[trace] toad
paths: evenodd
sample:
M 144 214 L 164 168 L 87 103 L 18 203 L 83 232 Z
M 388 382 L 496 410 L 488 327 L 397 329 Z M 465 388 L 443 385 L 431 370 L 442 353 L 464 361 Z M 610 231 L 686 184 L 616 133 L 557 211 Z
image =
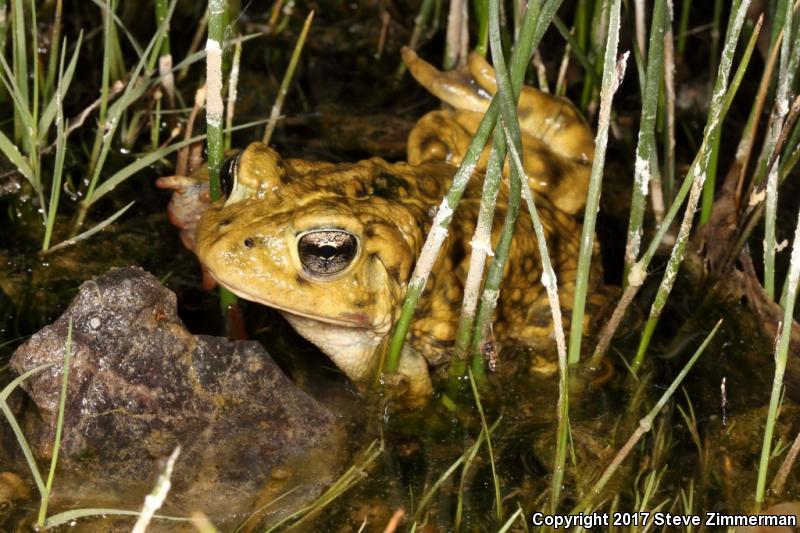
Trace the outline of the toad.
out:
M 171 219 L 183 228 L 183 241 L 192 248 L 211 278 L 240 297 L 277 309 L 300 334 L 317 346 L 353 381 L 363 384 L 376 374 L 403 300 L 411 274 L 434 215 L 496 89 L 494 71 L 481 56 L 471 55 L 467 73 L 442 73 L 406 48 L 402 56 L 413 77 L 452 108 L 430 112 L 419 120 L 409 135 L 407 161 L 391 163 L 379 158 L 339 164 L 282 158 L 275 150 L 261 143 L 252 143 L 230 163 L 224 178 L 225 199 L 211 205 L 202 204 L 204 177 L 163 177 L 159 185 L 177 190 L 172 202 Z M 581 225 L 577 217 L 584 207 L 594 149 L 592 131 L 574 107 L 565 100 L 526 86 L 521 91 L 519 106 L 524 165 L 548 239 L 548 247 L 557 277 L 562 308 L 568 310 L 573 299 Z M 473 178 L 455 212 L 449 232 L 419 304 L 398 369 L 408 383 L 407 399 L 426 399 L 433 391 L 428 367 L 446 361 L 453 347 L 481 193 L 481 180 Z M 494 339 L 531 345 L 543 353 L 553 352 L 552 319 L 541 277 L 541 261 L 530 217 L 519 216 L 494 322 Z M 499 194 L 492 239 L 497 240 L 507 203 L 506 186 Z M 589 289 L 599 286 L 601 270 L 596 252 Z M 475 172 L 485 172 L 489 148 L 485 150 Z

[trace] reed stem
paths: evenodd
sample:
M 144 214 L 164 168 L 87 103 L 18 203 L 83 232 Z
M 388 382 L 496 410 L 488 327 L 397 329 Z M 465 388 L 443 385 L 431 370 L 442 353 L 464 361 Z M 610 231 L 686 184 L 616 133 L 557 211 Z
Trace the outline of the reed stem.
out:
M 461 164 L 455 175 L 451 186 L 437 211 L 410 280 L 400 314 L 391 338 L 384 368 L 386 372 L 396 372 L 401 351 L 417 304 L 440 249 L 447 235 L 447 230 L 453 214 L 468 184 L 478 160 L 496 123 L 499 111 L 499 101 L 496 96 L 489 106 L 464 156 Z M 514 94 L 518 94 L 528 65 L 534 49 L 538 44 L 551 20 L 561 3 L 561 0 L 550 0 L 541 6 L 541 17 L 539 3 L 535 0 L 530 0 L 526 12 L 517 42 L 511 56 L 511 81 Z
M 616 57 L 619 39 L 620 15 L 620 0 L 611 0 L 608 31 L 605 49 L 605 55 L 600 100 L 598 131 L 595 142 L 595 153 L 590 178 L 584 221 L 582 231 L 571 323 L 568 356 L 568 363 L 572 365 L 577 364 L 580 359 L 584 315 L 589 273 L 593 251 L 595 226 L 599 204 L 610 121 L 612 99 L 624 76 L 628 55 L 627 51 L 618 62 Z
M 689 192 L 692 189 L 696 168 L 701 162 L 701 157 L 706 151 L 710 142 L 710 134 L 722 121 L 726 107 L 723 103 L 722 110 L 714 127 L 710 127 L 712 120 L 711 109 L 701 146 L 685 176 L 661 224 L 657 227 L 656 231 L 643 255 L 631 268 L 626 280 L 627 286 L 611 317 L 603 327 L 591 358 L 591 367 L 596 368 L 605 354 L 616 331 L 627 309 L 647 276 L 647 270 L 652 260 L 655 256 Z M 749 57 L 744 56 L 737 69 L 737 74 L 725 93 L 723 102 L 731 102 L 737 91 L 741 78 L 738 73 L 743 73 L 747 66 Z M 744 152 L 740 146 L 736 154 Z M 752 37 L 750 42 L 755 42 Z
M 64 54 L 62 49 L 59 71 L 58 81 L 54 96 L 56 107 L 56 115 L 55 119 L 56 129 L 56 153 L 55 157 L 53 175 L 50 191 L 49 206 L 47 210 L 47 220 L 45 226 L 45 232 L 42 247 L 42 251 L 47 251 L 49 247 L 55 222 L 55 217 L 60 197 L 61 188 L 66 151 L 66 138 L 64 121 L 63 106 L 64 87 L 63 86 L 64 62 Z
M 451 364 L 451 374 L 462 378 L 467 368 L 463 362 L 468 354 L 473 333 L 475 315 L 481 287 L 486 259 L 487 255 L 491 255 L 491 238 L 492 226 L 502 171 L 502 162 L 505 146 L 502 146 L 503 154 L 496 140 L 489 156 L 475 232 L 471 242 L 470 264 L 466 280 L 464 284 L 464 295 L 454 349 L 454 358 Z
M 54 439 L 48 475 L 45 485 L 45 489 L 41 496 L 40 506 L 37 521 L 38 527 L 44 527 L 45 523 L 49 500 L 55 476 L 63 429 L 67 394 L 69 381 L 69 374 L 72 357 L 72 319 L 71 316 L 68 322 L 67 336 L 64 348 L 64 360 L 62 370 L 62 374 L 61 387 L 58 406 Z M 62 56 L 61 66 L 63 71 L 63 58 Z
M 240 34 L 236 40 L 235 48 L 229 76 L 225 124 L 226 124 L 224 140 L 224 150 L 230 150 L 232 145 L 232 136 L 233 118 L 234 118 L 240 67 L 242 47 L 242 40 Z
M 541 282 L 545 287 L 552 316 L 558 357 L 559 375 L 559 397 L 557 405 L 557 415 L 558 421 L 556 450 L 551 487 L 552 494 L 551 501 L 551 511 L 555 512 L 560 499 L 560 492 L 564 475 L 569 425 L 568 406 L 568 394 L 569 368 L 567 364 L 567 355 L 566 340 L 557 286 L 557 278 L 549 255 L 545 233 L 535 205 L 533 194 L 523 168 L 521 159 L 508 132 L 504 127 L 511 165 L 522 178 L 521 183 L 521 192 L 529 211 L 533 224 L 542 264 Z
M 773 155 L 780 157 L 776 150 L 776 144 L 783 127 L 784 119 L 788 113 L 789 103 L 789 89 L 793 81 L 793 73 L 789 72 L 790 55 L 800 55 L 800 49 L 791 50 L 793 10 L 789 8 L 788 1 L 783 1 L 784 5 L 783 37 L 780 43 L 781 47 L 778 74 L 778 83 L 775 97 L 775 101 L 769 123 L 767 137 L 759 170 L 761 175 L 767 173 L 765 231 L 764 242 L 764 289 L 770 299 L 775 299 L 775 274 L 776 232 L 778 193 L 778 178 L 779 170 L 778 165 L 769 163 L 773 160 Z
M 779 335 L 775 353 L 775 370 L 761 452 L 758 471 L 758 476 L 755 497 L 756 512 L 758 512 L 764 500 L 769 463 L 772 447 L 772 442 L 783 386 L 783 381 L 789 350 L 793 320 L 793 316 L 800 277 L 800 212 L 798 212 L 798 221 L 795 229 L 789 271 L 787 278 L 787 290 L 783 312 L 783 320 L 779 329 Z
M 510 189 L 506 211 L 506 215 L 487 275 L 477 315 L 471 346 L 472 361 L 471 365 L 473 374 L 480 380 L 485 371 L 485 344 L 488 338 L 501 284 L 504 274 L 519 208 L 521 182 L 526 176 L 512 165 L 510 175 Z M 500 6 L 498 0 L 490 0 L 490 44 L 497 85 L 496 96 L 499 100 L 502 118 L 495 127 L 494 141 L 500 163 L 507 150 L 506 139 L 510 137 L 518 154 L 522 150 L 517 108 L 518 92 L 514 92 L 503 53 L 500 28 Z M 507 129 L 508 136 L 501 135 Z
M 703 143 L 697 157 L 690 170 L 692 177 L 692 185 L 683 219 L 664 274 L 653 303 L 632 366 L 632 370 L 635 374 L 643 362 L 653 332 L 673 286 L 679 270 L 692 226 L 695 213 L 707 177 L 712 156 L 714 139 L 724 120 L 724 103 L 728 86 L 728 80 L 738 39 L 750 0 L 742 0 L 731 13 L 728 30 L 712 95 L 708 120 Z
M 661 81 L 666 4 L 666 0 L 656 0 L 653 10 L 649 47 L 644 87 L 642 89 L 642 104 L 640 126 L 634 170 L 634 176 L 628 232 L 625 254 L 625 267 L 623 277 L 624 282 L 640 251 L 644 213 L 652 172 L 658 169 L 651 169 L 651 160 L 655 155 L 655 128 L 660 87 Z

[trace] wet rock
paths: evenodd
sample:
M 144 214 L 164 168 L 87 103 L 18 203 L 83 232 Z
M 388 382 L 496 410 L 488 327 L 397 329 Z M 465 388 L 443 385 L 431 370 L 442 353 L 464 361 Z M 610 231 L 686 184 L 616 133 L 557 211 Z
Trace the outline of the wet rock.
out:
M 24 421 L 28 438 L 39 458 L 48 459 L 52 452 L 69 321 L 72 325 L 72 359 L 68 376 L 68 391 L 57 482 L 52 499 L 54 506 L 125 506 L 137 510 L 151 487 L 160 461 L 180 444 L 182 451 L 173 474 L 173 487 L 163 512 L 184 515 L 200 509 L 219 524 L 242 522 L 262 494 L 272 494 L 302 486 L 280 502 L 280 509 L 290 509 L 314 496 L 336 476 L 343 459 L 341 429 L 334 415 L 292 384 L 258 343 L 190 335 L 176 314 L 176 297 L 150 274 L 138 268 L 119 268 L 84 284 L 64 314 L 17 349 L 10 364 L 18 374 L 48 363 L 54 364 L 25 381 L 23 387 L 37 407 Z M 269 508 L 275 517 L 282 513 Z

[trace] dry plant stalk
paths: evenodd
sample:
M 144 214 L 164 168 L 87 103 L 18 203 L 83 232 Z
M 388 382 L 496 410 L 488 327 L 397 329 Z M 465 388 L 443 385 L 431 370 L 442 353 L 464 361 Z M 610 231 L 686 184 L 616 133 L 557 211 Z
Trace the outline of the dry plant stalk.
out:
M 664 166 L 665 170 L 662 176 L 662 187 L 660 192 L 651 188 L 652 205 L 656 222 L 662 224 L 664 216 L 664 196 L 671 200 L 675 177 L 675 105 L 676 101 L 675 84 L 675 66 L 673 25 L 674 17 L 672 2 L 667 2 L 667 19 L 663 38 L 664 42 L 664 85 L 666 125 L 665 129 Z M 656 196 L 659 192 L 660 202 Z
M 465 0 L 451 0 L 448 16 L 448 21 L 446 33 L 446 39 L 444 65 L 445 70 L 449 70 L 463 67 L 466 63 L 468 55 L 469 40 L 468 23 L 469 19 L 468 10 L 468 2 Z
M 800 453 L 800 433 L 797 434 L 786 456 L 774 478 L 770 488 L 772 493 L 776 495 L 780 495 L 783 493 L 788 476 L 791 472 L 796 462 L 797 458 Z
M 177 446 L 169 457 L 164 468 L 160 474 L 152 492 L 146 496 L 143 508 L 132 530 L 132 533 L 145 533 L 146 530 L 155 513 L 163 504 L 171 488 L 171 477 L 175 464 L 180 453 L 180 446 Z
M 680 385 L 696 361 L 714 337 L 722 324 L 721 318 L 677 376 L 657 402 L 645 417 L 641 419 L 637 428 L 618 452 L 588 494 L 572 509 L 571 514 L 590 509 L 592 504 L 608 482 L 642 437 L 652 429 L 653 420 L 658 415 Z
M 195 92 L 194 104 L 186 124 L 184 132 L 184 142 L 191 138 L 196 120 L 198 115 L 205 105 L 206 93 L 206 85 L 204 84 Z M 179 150 L 176 163 L 175 175 L 180 176 L 188 176 L 195 168 L 195 157 L 190 157 L 190 153 L 195 151 L 191 145 Z
M 611 101 L 624 76 L 629 52 L 625 52 L 612 69 L 605 66 L 601 91 L 598 131 L 595 142 L 595 156 L 593 162 L 581 239 L 581 243 L 573 307 L 573 314 L 570 331 L 569 352 L 569 364 L 573 365 L 578 363 L 580 356 L 585 306 L 589 272 L 594 240 L 595 225 L 599 204 L 602 181 L 602 172 L 604 165 L 611 114 Z M 614 60 L 617 54 L 619 23 L 616 21 L 613 41 L 610 36 L 606 45 L 606 64 Z M 611 10 L 610 18 L 618 18 L 619 1 Z
M 311 25 L 314 17 L 314 12 L 312 9 L 306 18 L 300 34 L 293 50 L 291 58 L 283 77 L 279 90 L 272 108 L 262 141 L 265 144 L 269 144 L 281 112 L 282 107 L 285 97 L 288 92 L 291 81 Z
M 235 112 L 235 106 L 237 98 L 237 94 L 240 66 L 242 47 L 242 39 L 240 33 L 236 40 L 233 59 L 229 76 L 225 123 L 226 127 L 225 141 L 224 142 L 226 150 L 231 148 L 231 132 L 233 125 L 233 119 Z

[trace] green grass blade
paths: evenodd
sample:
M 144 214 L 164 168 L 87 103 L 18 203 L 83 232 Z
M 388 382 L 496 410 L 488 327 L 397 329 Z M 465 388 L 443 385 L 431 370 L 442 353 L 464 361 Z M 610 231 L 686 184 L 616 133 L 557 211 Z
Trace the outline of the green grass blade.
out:
M 169 34 L 167 30 L 162 37 L 161 41 L 155 45 L 148 63 L 148 70 L 154 70 L 157 61 L 164 57 L 171 56 Z M 165 20 L 167 13 L 167 0 L 155 0 L 154 5 L 155 3 L 156 26 L 160 26 Z
M 313 502 L 290 514 L 269 527 L 264 533 L 271 533 L 275 531 L 285 531 L 301 524 L 308 515 L 325 507 L 358 483 L 367 476 L 366 470 L 373 464 L 384 451 L 383 445 L 377 447 L 377 441 L 373 441 L 360 455 L 359 459 Z
M 689 26 L 689 18 L 692 0 L 683 0 L 681 6 L 681 10 L 677 35 L 676 38 L 677 42 L 676 45 L 676 49 L 678 56 L 683 56 L 685 52 L 687 37 Z
M 474 399 L 480 416 L 482 429 L 485 435 L 491 470 L 494 490 L 496 512 L 496 516 L 498 521 L 502 520 L 503 514 L 501 490 L 499 480 L 496 469 L 493 448 L 491 440 L 491 433 L 487 424 L 485 415 L 482 406 L 476 382 L 471 371 L 469 371 L 469 379 Z
M 455 471 L 459 466 L 476 453 L 476 448 L 479 448 L 486 436 L 494 431 L 500 423 L 501 419 L 499 417 L 489 429 L 487 433 L 482 429 L 479 435 L 469 448 L 441 474 L 429 489 L 425 492 L 414 510 L 414 522 L 420 521 L 423 513 L 430 501 L 442 485 Z
M 28 83 L 29 73 L 27 53 L 23 0 L 12 0 L 11 4 L 12 48 L 12 69 L 13 74 L 9 77 L 19 94 L 14 109 L 14 135 L 15 143 L 22 146 L 24 152 L 30 153 L 31 149 L 30 138 L 25 133 L 27 128 L 32 126 L 31 118 L 25 119 L 24 114 L 30 115 L 30 103 L 28 97 Z M 1 58 L 5 65 L 5 57 Z
M 46 251 L 49 247 L 55 222 L 55 218 L 60 197 L 63 173 L 66 151 L 66 138 L 63 109 L 63 98 L 65 93 L 64 86 L 64 49 L 62 49 L 62 56 L 60 61 L 58 82 L 54 96 L 53 101 L 56 105 L 56 151 L 53 176 L 50 191 L 49 205 L 47 211 L 47 215 L 42 250 Z
M 29 0 L 30 22 L 30 36 L 32 53 L 32 69 L 31 78 L 32 94 L 30 100 L 30 106 L 32 118 L 32 123 L 35 129 L 38 121 L 40 80 L 40 63 L 38 59 L 39 47 L 38 41 L 39 37 L 39 31 L 36 18 L 36 8 L 34 0 Z M 36 129 L 26 131 L 26 136 L 30 143 L 31 153 L 37 153 L 36 133 Z
M 163 147 L 140 158 L 137 158 L 136 161 L 126 166 L 112 175 L 107 179 L 96 189 L 92 203 L 97 201 L 110 192 L 121 183 L 141 170 L 184 147 L 204 139 L 206 135 L 198 135 L 170 145 Z
M 48 249 L 45 253 L 51 253 L 58 250 L 75 244 L 90 237 L 99 232 L 122 216 L 136 201 L 131 201 L 131 202 L 101 222 L 91 228 Z
M 731 83 L 731 87 L 738 87 L 740 84 L 749 65 L 752 53 L 757 43 L 763 23 L 763 16 L 760 16 L 756 23 L 749 39 Z M 723 103 L 723 107 L 722 116 L 726 116 L 735 96 L 736 92 L 727 91 Z
M 597 73 L 593 64 L 580 47 L 578 40 L 570 31 L 559 17 L 555 16 L 553 20 L 553 26 L 558 30 L 561 35 L 570 46 L 570 53 L 576 58 L 583 68 L 587 76 L 592 79 L 593 83 L 600 85 L 601 80 Z
M 55 365 L 55 363 L 48 363 L 36 367 L 27 371 L 10 382 L 0 393 L 0 407 L 13 431 L 21 448 L 32 475 L 37 488 L 42 496 L 45 492 L 45 486 L 32 451 L 16 419 L 6 401 L 12 392 L 24 381 L 31 376 Z
M 0 0 L 0 55 L 5 55 L 6 44 L 9 27 L 9 16 L 8 9 L 7 0 Z
M 284 73 L 280 86 L 270 113 L 270 120 L 267 125 L 262 141 L 265 144 L 269 144 L 273 133 L 278 121 L 285 97 L 288 92 L 297 64 L 302 53 L 303 48 L 314 17 L 314 12 L 312 9 L 307 16 L 294 48 L 288 65 Z
M 480 446 L 487 433 L 482 430 L 475 442 L 468 448 L 463 465 L 459 484 L 457 506 L 454 521 L 454 525 L 457 531 L 461 526 L 464 508 L 463 504 L 464 494 L 468 479 L 468 474 L 480 448 Z M 500 415 L 493 428 L 498 424 L 503 415 Z
M 666 0 L 656 0 L 653 10 L 653 16 L 644 86 L 642 88 L 643 99 L 634 172 L 634 177 L 627 240 L 625 252 L 623 283 L 639 254 L 643 229 L 644 214 L 652 172 L 656 169 L 651 169 L 651 158 L 655 156 L 655 132 L 657 109 L 662 76 L 664 33 L 666 14 Z
M 19 80 L 17 80 L 13 70 L 14 66 L 9 66 L 5 58 L 0 54 L 0 66 L 2 66 L 2 74 L 0 78 L 12 98 L 14 105 L 14 111 L 18 118 L 22 127 L 27 131 L 32 131 L 35 126 L 24 87 L 19 85 Z M 23 152 L 30 153 L 30 145 L 24 143 L 30 141 L 27 135 L 15 144 L 23 147 Z M 28 139 L 28 141 L 23 142 L 23 139 Z
M 56 75 L 58 71 L 61 39 L 61 33 L 63 4 L 62 0 L 56 0 L 55 5 L 55 11 L 52 24 L 53 28 L 50 40 L 51 46 L 48 52 L 48 65 L 42 93 L 43 100 L 47 100 L 51 98 L 56 80 Z
M 42 495 L 37 523 L 40 527 L 44 526 L 49 499 L 52 488 L 60 448 L 68 386 L 68 381 L 72 355 L 72 318 L 70 317 L 68 324 L 67 337 L 64 349 L 64 361 L 62 371 L 62 381 L 56 423 L 56 429 L 47 481 L 46 480 L 45 491 Z M 62 58 L 62 70 L 63 68 L 63 56 Z
M 652 423 L 681 384 L 690 370 L 715 336 L 722 323 L 720 319 L 679 373 L 646 416 L 641 419 L 637 428 L 618 453 L 589 492 L 573 509 L 569 514 L 573 514 L 583 511 L 589 511 L 594 501 L 601 493 L 603 489 L 642 436 L 652 428 Z
M 514 524 L 517 520 L 522 520 L 524 523 L 526 519 L 521 509 L 518 508 L 501 527 L 498 531 L 498 533 L 505 533 L 510 530 L 510 529 Z
M 109 508 L 85 508 L 66 511 L 52 516 L 47 519 L 45 523 L 45 529 L 50 529 L 65 525 L 81 518 L 93 517 L 116 516 L 125 516 L 138 517 L 141 513 L 137 511 Z M 190 518 L 161 515 L 154 515 L 153 518 L 170 521 L 185 522 L 189 522 Z
M 697 165 L 693 164 L 690 170 L 693 183 L 682 222 L 665 271 L 646 323 L 632 367 L 635 373 L 642 364 L 653 332 L 671 291 L 681 264 L 692 226 L 694 216 L 709 170 L 713 148 L 711 144 L 715 134 L 720 130 L 723 118 L 722 112 L 725 95 L 728 90 L 728 79 L 740 31 L 743 24 L 749 0 L 740 2 L 739 9 L 731 12 L 729 26 L 710 105 L 709 116 Z
M 38 185 L 35 181 L 35 177 L 33 171 L 28 162 L 27 158 L 20 153 L 16 145 L 0 130 L 0 149 L 10 162 L 16 166 L 19 171 L 35 189 Z
M 113 9 L 109 11 L 112 20 L 116 26 L 121 29 L 127 38 L 136 55 L 137 62 L 145 55 L 141 45 L 138 41 L 128 29 Z M 108 4 L 102 0 L 93 0 L 91 1 L 104 12 L 109 10 Z
M 59 104 L 57 100 L 57 95 L 54 94 L 43 111 L 39 121 L 38 130 L 38 141 L 39 145 L 44 145 L 50 128 L 56 117 L 57 108 Z M 68 91 L 73 78 L 74 73 L 79 53 L 81 46 L 83 33 L 81 32 L 78 37 L 72 57 L 65 70 L 62 63 L 62 68 L 63 72 L 60 76 L 61 91 L 61 101 Z M 66 40 L 65 42 L 62 51 L 66 48 Z
M 617 65 L 617 51 L 619 39 L 620 15 L 620 0 L 612 0 L 610 8 L 609 28 L 603 70 L 598 130 L 595 145 L 595 153 L 590 178 L 589 189 L 582 232 L 571 324 L 568 357 L 568 361 L 571 366 L 579 362 L 580 357 L 586 296 L 593 248 L 596 217 L 598 212 L 611 111 L 611 102 L 624 74 L 624 66 L 628 54 L 623 55 L 621 66 Z
M 787 278 L 787 291 L 783 308 L 784 313 L 775 353 L 775 370 L 770 399 L 759 464 L 755 501 L 758 511 L 764 499 L 773 435 L 778 413 L 784 375 L 789 353 L 794 311 L 800 278 L 800 212 L 798 212 L 797 224 L 795 229 L 791 255 L 789 272 Z

